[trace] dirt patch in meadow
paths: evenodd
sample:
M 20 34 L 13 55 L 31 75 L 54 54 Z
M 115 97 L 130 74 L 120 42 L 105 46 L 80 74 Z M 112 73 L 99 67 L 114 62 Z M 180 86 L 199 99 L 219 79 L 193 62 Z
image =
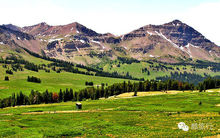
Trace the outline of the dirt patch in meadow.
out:
M 115 96 L 109 97 L 112 98 L 117 98 L 115 99 L 120 98 L 132 98 L 136 97 L 149 96 L 159 95 L 170 94 L 174 94 L 183 93 L 183 91 L 169 91 L 165 92 L 161 91 L 156 91 L 154 92 L 139 92 L 138 91 L 137 96 L 133 96 L 134 94 L 134 92 L 125 93 Z M 188 92 L 187 90 L 186 92 Z
M 0 86 L 0 89 L 8 89 L 8 87 Z

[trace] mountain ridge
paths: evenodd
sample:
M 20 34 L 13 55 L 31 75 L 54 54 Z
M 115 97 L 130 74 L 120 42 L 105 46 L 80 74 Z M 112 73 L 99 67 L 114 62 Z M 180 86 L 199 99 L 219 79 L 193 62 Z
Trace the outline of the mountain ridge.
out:
M 34 45 L 24 43 L 25 38 L 21 40 L 13 39 L 17 44 L 34 52 L 38 52 L 43 51 L 48 57 L 55 58 L 83 64 L 92 64 L 102 62 L 104 56 L 105 57 L 111 60 L 121 56 L 135 58 L 139 60 L 152 59 L 152 58 L 160 61 L 169 62 L 179 62 L 179 60 L 196 59 L 215 61 L 220 58 L 220 47 L 219 47 L 193 28 L 184 23 L 179 20 L 173 20 L 173 21 L 160 25 L 154 25 L 150 24 L 139 28 L 121 36 L 116 36 L 110 33 L 101 34 L 77 22 L 64 25 L 51 26 L 44 22 L 35 25 L 22 27 L 22 28 L 12 25 L 1 26 L 12 30 L 17 31 L 32 37 L 36 41 Z M 9 32 L 13 34 L 13 31 Z

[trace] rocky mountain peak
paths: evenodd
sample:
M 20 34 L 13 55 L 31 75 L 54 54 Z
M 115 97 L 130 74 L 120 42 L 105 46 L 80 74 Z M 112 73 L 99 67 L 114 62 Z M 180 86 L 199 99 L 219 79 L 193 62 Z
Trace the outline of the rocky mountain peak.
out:
M 179 26 L 184 24 L 184 23 L 177 19 L 175 20 L 174 20 L 166 24 L 178 25 L 179 23 Z
M 12 24 L 4 24 L 1 26 L 3 26 L 12 30 L 17 31 L 21 31 L 21 28 Z
M 49 26 L 46 22 L 42 22 L 38 24 L 41 26 Z

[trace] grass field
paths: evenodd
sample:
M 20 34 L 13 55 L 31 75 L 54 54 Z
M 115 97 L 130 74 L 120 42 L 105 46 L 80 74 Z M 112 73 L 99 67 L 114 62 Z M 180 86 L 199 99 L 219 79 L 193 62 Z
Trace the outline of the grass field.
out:
M 128 71 L 131 76 L 138 78 L 150 79 L 154 79 L 157 77 L 162 77 L 167 75 L 170 76 L 170 73 L 173 72 L 177 71 L 178 72 L 182 72 L 182 74 L 185 70 L 188 73 L 193 73 L 198 74 L 204 76 L 204 73 L 208 74 L 211 76 L 213 76 L 220 75 L 220 73 L 218 72 L 212 72 L 211 70 L 207 69 L 196 69 L 196 71 L 194 71 L 192 70 L 192 66 L 188 65 L 187 66 L 177 65 L 165 65 L 165 66 L 174 68 L 174 70 L 163 70 L 163 71 L 159 69 L 160 70 L 155 70 L 151 67 L 149 66 L 152 65 L 146 62 L 135 63 L 127 64 L 120 64 L 120 66 L 117 65 L 119 65 L 119 61 L 116 60 L 112 63 L 100 64 L 97 66 L 102 67 L 103 67 L 103 70 L 108 72 L 112 72 L 116 71 L 121 74 L 126 75 L 126 74 Z M 142 72 L 142 68 L 143 69 L 146 68 L 150 71 L 150 75 L 147 74 L 147 72 Z M 159 63 L 154 62 L 153 65 L 154 67 L 159 65 Z
M 220 133 L 220 107 L 215 105 L 220 104 L 220 89 L 216 90 L 211 90 L 217 92 L 207 92 L 203 93 L 193 92 L 177 92 L 177 94 L 169 94 L 149 96 L 130 98 L 108 99 L 89 101 L 82 101 L 83 110 L 75 110 L 75 103 L 73 102 L 50 104 L 34 105 L 0 109 L 0 137 L 59 137 L 63 136 L 70 137 L 78 136 L 76 137 L 199 137 L 219 135 Z M 183 122 L 189 126 L 189 131 L 185 131 L 178 129 L 177 125 L 179 122 Z M 196 123 L 205 126 L 202 128 L 193 129 L 191 125 Z M 202 104 L 198 105 L 201 100 Z
M 167 93 L 161 92 L 138 92 L 137 96 L 133 98 L 133 92 L 110 97 L 106 99 L 82 101 L 83 110 L 75 110 L 75 102 L 20 106 L 0 109 L 0 137 L 88 137 L 196 137 L 215 136 L 220 135 L 220 89 L 212 89 L 202 93 L 194 91 L 168 91 Z M 61 89 L 71 88 L 75 91 L 86 88 L 85 81 L 93 81 L 95 86 L 104 83 L 111 85 L 118 82 L 123 82 L 125 79 L 119 79 L 84 75 L 65 72 L 57 73 L 51 70 L 50 74 L 43 71 L 35 72 L 27 70 L 15 72 L 11 75 L 5 73 L 6 69 L 0 64 L 0 98 L 4 98 L 9 96 L 13 93 L 17 93 L 21 91 L 28 95 L 32 89 L 43 92 L 47 89 L 51 92 L 57 92 Z M 105 71 L 112 72 L 116 71 L 124 75 L 128 72 L 133 77 L 149 79 L 154 79 L 159 76 L 169 75 L 171 70 L 166 71 L 156 70 L 149 68 L 150 64 L 146 62 L 127 64 L 121 64 L 118 67 L 118 60 L 114 63 L 109 63 L 100 65 Z M 37 64 L 47 64 L 52 62 L 31 56 L 26 53 L 21 55 L 24 59 Z M 220 74 L 212 72 L 208 69 L 199 69 L 194 72 L 201 75 L 207 73 L 213 76 Z M 40 78 L 42 83 L 37 83 L 27 82 L 27 76 L 34 76 Z M 184 121 L 189 127 L 189 131 L 185 131 L 178 129 L 177 124 Z M 186 71 L 193 72 L 191 66 L 186 66 L 186 70 L 182 68 L 185 66 L 173 66 L 176 72 L 178 67 L 180 72 Z M 142 74 L 142 69 L 147 67 L 150 71 L 150 77 L 146 72 Z M 9 51 L 4 50 L 0 55 L 4 57 Z M 193 128 L 193 124 L 203 125 L 203 127 Z M 4 76 L 9 76 L 10 81 L 4 81 Z M 15 52 L 11 51 L 11 54 L 16 54 Z M 154 66 L 159 65 L 156 62 Z
M 1 66 L 3 65 L 0 65 L 0 98 L 11 96 L 12 93 L 17 93 L 21 91 L 26 94 L 30 93 L 32 89 L 35 90 L 39 90 L 37 91 L 43 92 L 47 89 L 50 91 L 55 92 L 59 92 L 60 89 L 72 88 L 74 91 L 85 88 L 86 87 L 85 83 L 86 81 L 90 81 L 94 82 L 94 85 L 99 85 L 102 83 L 108 83 L 108 85 L 112 85 L 113 83 L 122 82 L 124 81 L 124 79 L 120 79 L 104 77 L 91 76 L 79 74 L 70 73 L 66 72 L 57 73 L 51 70 L 51 72 L 49 73 L 45 73 L 47 72 L 41 70 L 38 72 L 31 71 L 27 70 L 15 72 L 14 73 L 13 75 L 6 74 L 5 71 L 6 69 Z M 40 78 L 42 82 L 40 84 L 38 83 L 27 82 L 27 77 L 29 76 L 34 76 Z M 4 76 L 9 76 L 10 81 L 4 81 Z

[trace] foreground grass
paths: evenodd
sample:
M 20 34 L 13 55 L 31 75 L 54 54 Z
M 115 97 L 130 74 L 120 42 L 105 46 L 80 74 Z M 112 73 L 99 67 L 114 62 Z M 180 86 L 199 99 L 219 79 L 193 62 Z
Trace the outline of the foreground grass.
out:
M 190 92 L 178 92 L 178 94 L 168 94 L 131 98 L 113 99 L 109 99 L 89 101 L 83 101 L 83 110 L 81 111 L 70 113 L 59 113 L 58 111 L 75 111 L 75 103 L 73 102 L 50 104 L 35 105 L 0 109 L 0 136 L 7 137 L 51 137 L 55 136 L 59 137 L 64 136 L 103 137 L 179 137 L 197 137 L 210 136 L 220 134 L 219 127 L 220 129 L 220 107 L 215 106 L 220 103 L 220 99 L 219 92 L 208 92 L 204 93 Z M 206 128 L 193 130 L 190 126 L 194 123 L 210 125 L 210 128 Z M 180 122 L 184 122 L 191 128 L 186 132 L 178 129 L 177 124 Z M 23 113 L 46 112 L 50 111 L 50 113 L 41 114 L 37 115 L 33 114 L 25 114 Z M 202 105 L 198 105 L 201 100 Z M 57 110 L 57 114 L 53 112 Z

